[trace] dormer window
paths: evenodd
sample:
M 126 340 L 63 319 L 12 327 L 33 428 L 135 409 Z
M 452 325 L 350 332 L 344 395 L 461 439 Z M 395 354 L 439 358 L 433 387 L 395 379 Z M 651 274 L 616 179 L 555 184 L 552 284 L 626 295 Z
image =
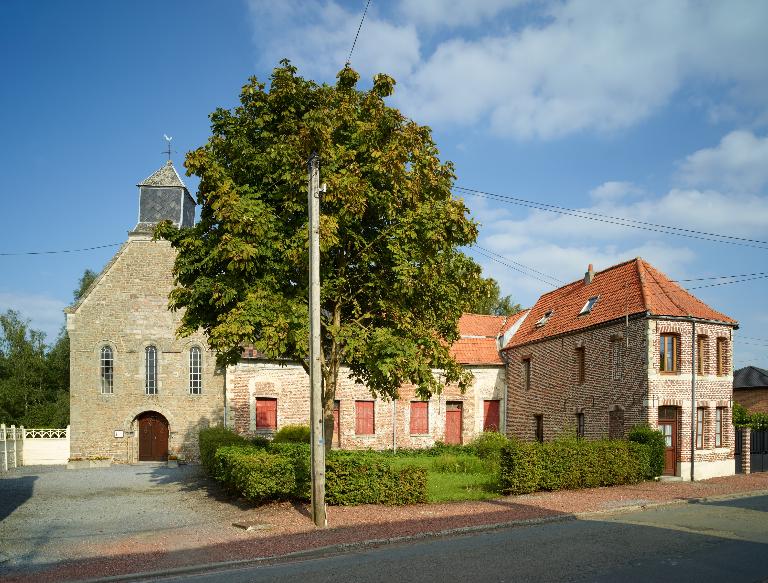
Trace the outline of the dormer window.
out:
M 547 310 L 542 318 L 536 323 L 536 327 L 540 327 L 546 324 L 555 311 L 551 310 Z
M 579 313 L 579 315 L 584 315 L 590 313 L 600 296 L 595 296 L 590 298 L 589 298 Z

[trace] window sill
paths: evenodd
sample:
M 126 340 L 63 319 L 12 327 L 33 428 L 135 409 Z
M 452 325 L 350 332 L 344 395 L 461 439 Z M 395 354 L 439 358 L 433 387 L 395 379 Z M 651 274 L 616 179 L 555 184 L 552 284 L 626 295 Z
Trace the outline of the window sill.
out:
M 375 439 L 376 435 L 375 433 L 373 434 L 355 434 L 354 438 L 367 439 Z
M 427 432 L 428 433 L 410 433 L 410 436 L 413 437 L 429 437 L 431 434 Z

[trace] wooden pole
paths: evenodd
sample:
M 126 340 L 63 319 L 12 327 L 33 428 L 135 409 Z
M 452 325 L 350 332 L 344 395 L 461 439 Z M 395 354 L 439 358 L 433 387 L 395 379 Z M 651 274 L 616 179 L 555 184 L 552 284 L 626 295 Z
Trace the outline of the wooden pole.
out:
M 693 482 L 695 478 L 695 458 L 698 421 L 697 418 L 696 393 L 696 372 L 697 367 L 696 354 L 697 345 L 696 330 L 696 321 L 691 319 L 692 327 L 691 372 L 691 414 L 692 418 L 691 423 L 691 452 L 690 475 L 690 480 Z
M 322 528 L 328 527 L 325 503 L 325 461 L 324 424 L 322 400 L 321 347 L 320 296 L 319 201 L 320 190 L 319 183 L 319 156 L 314 152 L 308 162 L 309 252 L 309 270 L 310 282 L 309 301 L 310 323 L 310 343 L 309 348 L 310 364 L 310 391 L 312 494 L 312 513 L 314 524 Z

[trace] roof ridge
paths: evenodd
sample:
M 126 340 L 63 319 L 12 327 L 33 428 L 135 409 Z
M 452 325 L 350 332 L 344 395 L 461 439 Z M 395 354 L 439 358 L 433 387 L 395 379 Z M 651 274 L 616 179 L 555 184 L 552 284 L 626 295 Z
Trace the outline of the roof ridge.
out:
M 636 268 L 643 305 L 648 313 L 650 311 L 650 307 L 647 294 L 645 288 L 645 272 L 647 271 L 645 263 L 643 259 L 639 257 L 634 259 Z

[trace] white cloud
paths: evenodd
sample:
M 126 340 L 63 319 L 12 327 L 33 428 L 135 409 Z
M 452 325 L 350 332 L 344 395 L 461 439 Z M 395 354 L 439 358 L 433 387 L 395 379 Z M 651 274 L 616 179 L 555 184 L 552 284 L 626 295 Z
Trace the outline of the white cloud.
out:
M 681 165 L 680 178 L 684 183 L 695 186 L 718 186 L 738 192 L 758 192 L 768 181 L 768 137 L 757 137 L 751 131 L 739 130 L 725 135 L 717 147 L 702 149 L 688 156 Z
M 299 68 L 300 75 L 321 80 L 333 80 L 346 61 L 362 15 L 356 10 L 350 12 L 332 0 L 281 1 L 265 0 L 250 0 L 248 4 L 255 31 L 254 39 L 260 50 L 259 60 L 266 66 L 275 67 L 281 58 L 288 58 Z M 352 64 L 361 74 L 368 77 L 381 72 L 388 73 L 398 80 L 409 76 L 420 57 L 418 36 L 413 24 L 396 25 L 379 18 L 374 6 L 367 16 L 352 58 Z
M 624 198 L 641 194 L 643 191 L 630 182 L 622 181 L 607 181 L 590 191 L 590 196 L 595 202 L 606 201 L 615 201 Z
M 494 17 L 506 9 L 526 3 L 529 0 L 486 0 L 478 1 L 456 0 L 401 0 L 399 10 L 403 17 L 420 25 L 431 27 L 444 26 L 455 27 L 476 25 Z
M 56 338 L 65 322 L 63 310 L 67 303 L 58 299 L 43 295 L 30 294 L 26 295 L 13 293 L 0 293 L 0 313 L 10 309 L 19 312 L 22 318 L 30 320 L 30 327 L 45 332 L 47 342 L 52 343 Z

